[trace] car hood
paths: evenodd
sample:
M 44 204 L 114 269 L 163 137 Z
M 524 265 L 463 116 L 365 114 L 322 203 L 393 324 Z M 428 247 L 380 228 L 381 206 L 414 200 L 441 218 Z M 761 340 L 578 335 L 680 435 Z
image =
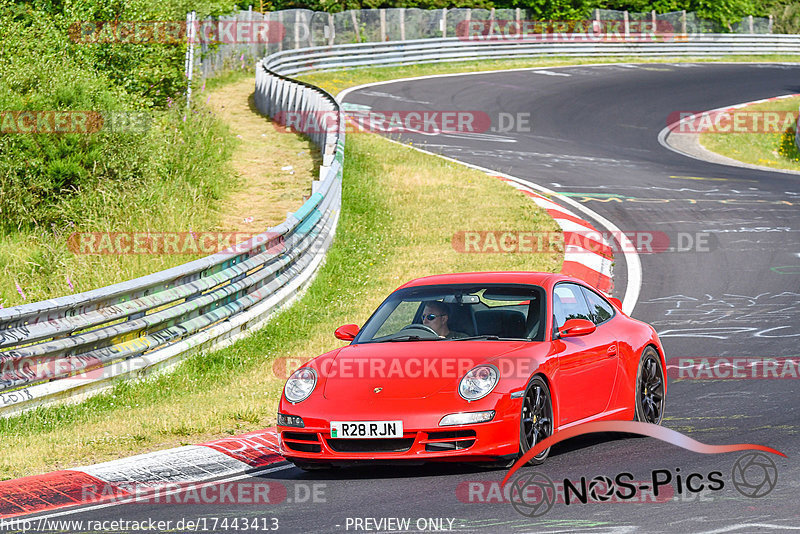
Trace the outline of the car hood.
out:
M 349 401 L 362 400 L 423 398 L 447 389 L 456 391 L 459 382 L 466 372 L 477 365 L 495 360 L 500 356 L 531 346 L 529 342 L 476 340 L 472 341 L 430 341 L 367 343 L 347 346 L 325 362 L 320 371 L 325 380 L 323 394 L 326 399 Z

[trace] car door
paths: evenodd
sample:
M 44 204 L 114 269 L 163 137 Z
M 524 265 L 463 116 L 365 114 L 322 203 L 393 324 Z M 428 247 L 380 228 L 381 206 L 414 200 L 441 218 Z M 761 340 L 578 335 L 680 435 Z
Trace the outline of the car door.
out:
M 597 327 L 593 335 L 595 344 L 598 348 L 599 360 L 605 363 L 598 370 L 608 387 L 606 397 L 605 405 L 600 411 L 607 411 L 615 392 L 620 364 L 619 346 L 615 329 L 609 322 L 616 314 L 613 306 L 599 294 L 586 286 L 581 286 L 592 320 Z
M 595 332 L 581 336 L 553 339 L 553 347 L 558 359 L 556 387 L 559 405 L 559 425 L 581 420 L 600 413 L 605 410 L 609 402 L 617 372 L 617 356 L 611 352 L 617 347 L 602 324 Z M 557 330 L 569 319 L 585 319 L 595 322 L 596 317 L 589 309 L 582 287 L 578 284 L 561 282 L 554 287 L 552 299 L 552 307 L 554 318 L 554 326 Z

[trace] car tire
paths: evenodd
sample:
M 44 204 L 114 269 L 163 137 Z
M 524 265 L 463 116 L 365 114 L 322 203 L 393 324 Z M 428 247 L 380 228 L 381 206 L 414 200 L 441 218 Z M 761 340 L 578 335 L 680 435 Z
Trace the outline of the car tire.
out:
M 661 424 L 665 405 L 665 389 L 666 379 L 660 356 L 654 347 L 648 346 L 644 350 L 641 356 L 636 377 L 635 390 L 635 421 L 645 422 L 655 424 Z
M 520 456 L 524 454 L 538 443 L 553 434 L 553 414 L 551 393 L 544 379 L 539 376 L 534 376 L 526 388 L 521 409 L 519 442 Z M 548 457 L 550 447 L 529 461 L 527 465 L 539 465 Z

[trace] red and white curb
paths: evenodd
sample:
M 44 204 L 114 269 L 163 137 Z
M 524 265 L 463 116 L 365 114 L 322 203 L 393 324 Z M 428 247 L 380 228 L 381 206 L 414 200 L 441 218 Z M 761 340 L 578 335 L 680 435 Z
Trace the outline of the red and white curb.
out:
M 9 518 L 79 505 L 97 504 L 145 495 L 148 488 L 159 490 L 170 484 L 175 487 L 218 479 L 253 471 L 285 460 L 279 453 L 279 437 L 274 426 L 267 429 L 221 439 L 198 445 L 181 447 L 144 454 L 89 466 L 0 482 L 0 518 Z
M 593 225 L 570 210 L 565 208 L 522 184 L 494 174 L 488 174 L 507 183 L 529 197 L 552 217 L 563 231 L 565 245 L 564 258 L 561 273 L 576 277 L 586 282 L 609 295 L 613 290 L 613 250 L 611 245 L 600 232 Z
M 738 104 L 725 108 L 721 108 L 729 111 L 732 110 L 739 109 L 755 104 L 770 102 L 781 100 L 789 98 L 794 98 L 800 96 L 800 93 L 795 93 L 793 94 L 789 94 L 757 100 L 752 101 Z M 708 111 L 703 113 L 709 113 Z

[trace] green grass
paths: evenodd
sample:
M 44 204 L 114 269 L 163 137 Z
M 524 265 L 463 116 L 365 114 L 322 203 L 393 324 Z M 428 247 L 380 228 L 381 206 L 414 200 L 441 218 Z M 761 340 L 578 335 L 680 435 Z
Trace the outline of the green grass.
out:
M 704 133 L 700 135 L 700 143 L 707 149 L 725 156 L 747 163 L 768 167 L 800 171 L 800 152 L 795 143 L 795 127 L 790 127 L 780 133 Z M 738 110 L 736 112 L 769 111 L 791 111 L 796 121 L 800 102 L 800 97 L 795 97 L 764 103 L 754 104 Z
M 218 202 L 238 186 L 228 161 L 235 142 L 225 126 L 199 104 L 186 118 L 181 95 L 186 86 L 180 45 L 76 44 L 68 38 L 70 21 L 106 19 L 167 20 L 186 13 L 183 4 L 173 0 L 126 3 L 85 2 L 75 3 L 41 2 L 25 3 L 0 0 L 0 111 L 138 113 L 146 119 L 143 131 L 105 129 L 92 133 L 9 133 L 6 120 L 0 140 L 0 306 L 8 307 L 87 290 L 134 278 L 191 260 L 191 256 L 124 255 L 78 256 L 68 251 L 67 237 L 74 232 L 167 231 L 197 231 L 213 228 L 219 218 Z M 233 3 L 220 0 L 197 5 L 204 12 L 233 8 Z

